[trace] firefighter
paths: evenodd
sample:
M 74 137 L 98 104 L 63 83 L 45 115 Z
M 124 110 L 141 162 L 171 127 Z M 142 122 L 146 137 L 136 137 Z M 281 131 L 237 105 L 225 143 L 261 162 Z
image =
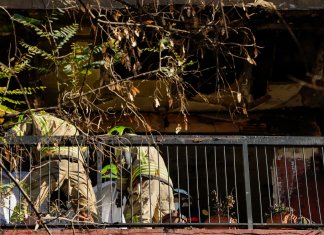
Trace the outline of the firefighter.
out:
M 122 211 L 125 206 L 126 202 L 126 198 L 124 196 L 123 203 L 123 207 L 118 209 L 115 203 L 118 196 L 117 187 L 117 178 L 118 172 L 117 167 L 116 165 L 111 163 L 102 168 L 102 177 L 104 181 L 102 184 L 102 196 L 103 194 L 102 203 L 102 222 L 107 223 L 125 223 L 125 219 L 123 215 L 122 216 Z M 97 192 L 97 185 L 94 189 L 95 193 Z
M 88 148 L 70 147 L 61 146 L 59 147 L 33 147 L 33 153 L 37 160 L 41 159 L 41 169 L 33 170 L 25 182 L 29 184 L 31 177 L 31 185 L 25 190 L 38 210 L 40 206 L 48 197 L 48 195 L 61 188 L 64 193 L 70 196 L 71 203 L 79 221 L 84 221 L 93 222 L 97 221 L 97 212 L 95 206 L 96 202 L 96 198 L 90 181 L 83 166 Z M 17 124 L 6 132 L 6 136 L 23 136 L 27 135 L 40 136 L 75 136 L 79 134 L 75 126 L 63 120 L 43 112 L 32 112 L 30 116 L 24 115 L 20 116 Z M 26 199 L 22 197 L 21 205 L 18 204 L 15 209 L 16 213 L 12 214 L 12 220 L 28 221 L 27 216 L 29 206 Z M 35 217 L 31 216 L 32 220 Z
M 116 204 L 120 204 L 121 195 L 129 194 L 129 206 L 125 211 L 125 218 L 127 223 L 151 223 L 151 218 L 153 223 L 159 223 L 161 218 L 160 217 L 170 213 L 175 210 L 173 194 L 173 186 L 163 159 L 156 149 L 153 147 L 119 147 L 115 149 L 115 155 L 118 160 L 117 165 L 118 170 L 117 187 L 119 194 Z M 108 135 L 135 135 L 135 131 L 131 127 L 116 126 L 109 131 Z
M 192 198 L 188 193 L 188 192 L 182 189 L 174 189 L 173 193 L 174 195 L 174 199 L 176 210 L 180 213 L 188 218 L 188 222 L 195 223 L 204 223 L 205 221 L 209 216 L 208 210 L 204 208 L 200 207 L 200 212 L 197 207 L 192 206 Z M 189 202 L 190 204 L 190 214 L 189 211 Z M 200 217 L 200 222 L 199 219 L 199 215 Z

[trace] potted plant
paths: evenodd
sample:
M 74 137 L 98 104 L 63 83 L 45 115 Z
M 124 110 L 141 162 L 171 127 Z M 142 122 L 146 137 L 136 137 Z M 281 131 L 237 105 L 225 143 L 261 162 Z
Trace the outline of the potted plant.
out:
M 217 197 L 217 193 L 214 189 L 211 194 L 212 194 L 212 200 L 214 203 L 212 211 L 212 215 L 210 217 L 210 223 L 237 223 L 237 221 L 233 216 L 235 212 L 230 213 L 230 210 L 234 208 L 235 201 L 231 191 L 231 194 L 227 196 L 225 200 L 219 202 Z M 236 227 L 218 226 L 208 226 L 210 227 L 205 227 L 205 229 L 216 229 L 220 230 L 229 229 L 236 229 Z M 209 219 L 206 219 L 204 223 L 209 223 Z
M 270 212 L 269 214 L 265 213 L 266 223 L 288 224 L 293 223 L 293 224 L 297 224 L 297 216 L 293 214 L 294 210 L 294 209 L 290 207 L 286 207 L 284 204 L 280 205 L 274 204 L 276 205 L 272 206 L 269 208 Z M 283 229 L 287 229 L 291 230 L 291 228 L 280 228 Z M 278 229 L 276 228 L 268 228 L 271 229 Z M 271 221 L 271 217 L 272 215 L 272 219 Z

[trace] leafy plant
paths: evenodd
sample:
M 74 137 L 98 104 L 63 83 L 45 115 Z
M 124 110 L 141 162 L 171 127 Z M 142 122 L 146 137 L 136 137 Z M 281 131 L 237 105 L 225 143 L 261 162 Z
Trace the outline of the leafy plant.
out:
M 13 191 L 12 191 L 14 188 L 16 186 L 14 182 L 6 184 L 0 184 L 0 197 L 2 198 L 6 198 L 11 194 L 13 194 Z M 29 187 L 27 186 L 29 185 L 23 182 L 19 182 L 19 185 L 24 188 L 25 188 Z M 27 193 L 27 189 L 25 190 Z
M 218 199 L 216 190 L 213 190 L 211 194 L 212 194 L 212 199 L 211 199 L 214 204 L 212 210 L 213 215 L 224 216 L 230 215 L 232 217 L 234 216 L 235 212 L 230 213 L 230 210 L 234 208 L 235 200 L 231 190 L 231 194 L 225 197 L 225 200 L 219 202 Z
M 285 206 L 285 204 L 281 204 L 281 205 L 274 204 L 274 206 L 270 206 L 269 209 L 270 213 L 265 213 L 265 219 L 270 218 L 271 215 L 270 214 L 274 215 L 280 213 L 293 213 L 295 210 L 294 209 L 290 207 L 290 208 Z

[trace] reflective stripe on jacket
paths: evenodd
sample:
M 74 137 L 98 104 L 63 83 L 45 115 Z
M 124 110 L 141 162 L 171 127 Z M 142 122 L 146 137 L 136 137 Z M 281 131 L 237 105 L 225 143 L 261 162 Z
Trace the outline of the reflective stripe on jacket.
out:
M 32 114 L 36 122 L 31 122 L 31 118 L 27 117 L 19 124 L 15 125 L 11 130 L 16 133 L 17 136 L 31 135 L 38 136 L 75 136 L 79 134 L 75 126 L 63 120 L 48 114 Z M 79 150 L 79 147 L 68 147 L 64 146 L 56 147 L 49 147 L 44 146 L 41 150 L 41 158 L 51 155 L 51 156 L 60 155 L 72 156 L 73 157 L 78 158 L 82 161 L 84 161 L 83 156 L 83 152 L 88 148 L 83 146 L 82 150 Z M 39 152 L 36 147 L 33 147 L 33 151 L 35 156 L 39 156 Z
M 131 153 L 132 166 L 132 170 L 128 169 L 128 174 L 123 173 L 126 171 L 121 171 L 120 164 L 118 164 L 119 176 L 117 179 L 117 189 L 122 190 L 128 189 L 126 187 L 131 187 L 135 184 L 139 182 L 140 175 L 145 178 L 158 179 L 167 184 L 173 187 L 172 181 L 169 174 L 162 157 L 154 147 L 118 147 L 115 152 L 117 159 L 120 154 L 124 155 L 123 152 L 127 151 Z M 119 173 L 123 172 L 122 175 Z M 129 174 L 132 173 L 132 175 Z

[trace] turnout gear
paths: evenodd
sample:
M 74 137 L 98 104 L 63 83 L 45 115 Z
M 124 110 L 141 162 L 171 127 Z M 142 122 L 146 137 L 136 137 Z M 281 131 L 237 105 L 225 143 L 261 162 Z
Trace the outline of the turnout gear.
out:
M 36 208 L 39 209 L 40 205 L 48 198 L 48 195 L 61 188 L 64 193 L 69 195 L 73 208 L 76 213 L 88 213 L 88 210 L 96 218 L 97 213 L 95 208 L 96 198 L 90 181 L 83 166 L 84 160 L 84 153 L 87 152 L 87 147 L 65 147 L 67 146 L 53 147 L 45 146 L 41 148 L 39 147 L 33 147 L 33 153 L 42 164 L 40 170 L 32 171 L 31 175 L 26 179 L 26 183 L 31 181 L 31 187 L 27 189 Z M 29 117 L 22 116 L 18 117 L 20 122 L 7 132 L 8 135 L 21 136 L 27 135 L 42 136 L 75 136 L 79 134 L 76 127 L 63 120 L 48 114 L 40 113 L 31 113 L 33 120 Z M 28 202 L 23 198 L 21 202 L 21 209 L 19 214 L 26 213 L 29 209 Z M 92 222 L 92 217 L 90 214 L 88 217 Z M 16 208 L 20 208 L 19 203 Z M 84 214 L 82 217 L 85 218 Z
M 117 179 L 118 169 L 117 171 L 117 166 L 114 164 L 109 165 L 111 164 L 107 165 L 102 169 L 102 178 L 108 178 Z
M 125 192 L 126 188 L 130 194 L 129 201 L 131 204 L 129 210 L 125 217 L 126 221 L 132 221 L 132 216 L 134 223 L 143 221 L 145 223 L 150 223 L 151 221 L 150 215 L 152 215 L 154 222 L 160 222 L 160 212 L 161 210 L 162 217 L 169 213 L 169 209 L 174 210 L 174 205 L 172 189 L 173 187 L 172 181 L 169 174 L 162 157 L 154 147 L 117 147 L 115 150 L 115 154 L 117 161 L 118 176 L 117 177 L 117 190 Z M 128 134 L 133 135 L 135 134 L 134 130 L 128 127 L 118 126 L 113 128 L 109 131 L 108 135 L 121 135 Z M 159 198 L 161 198 L 161 209 L 159 203 Z

